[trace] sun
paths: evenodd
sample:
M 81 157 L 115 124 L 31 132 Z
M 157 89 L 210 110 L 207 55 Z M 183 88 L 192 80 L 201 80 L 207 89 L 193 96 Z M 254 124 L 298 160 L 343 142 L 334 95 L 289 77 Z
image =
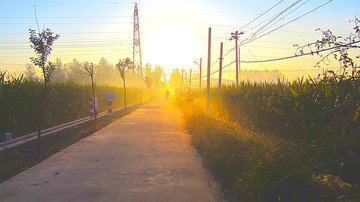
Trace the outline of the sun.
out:
M 195 34 L 185 27 L 178 25 L 168 24 L 164 24 L 157 27 L 150 31 L 150 34 L 146 37 L 147 41 L 144 41 L 144 60 L 152 64 L 160 65 L 164 68 L 170 69 L 177 68 L 188 68 L 192 64 L 194 60 L 197 60 L 201 52 L 201 47 L 199 43 L 195 39 Z

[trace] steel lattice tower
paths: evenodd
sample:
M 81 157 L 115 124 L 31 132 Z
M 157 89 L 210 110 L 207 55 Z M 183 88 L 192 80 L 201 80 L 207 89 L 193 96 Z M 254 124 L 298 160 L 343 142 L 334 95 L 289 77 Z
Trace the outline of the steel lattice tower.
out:
M 135 3 L 134 12 L 134 22 L 133 41 L 133 57 L 134 67 L 139 69 L 139 73 L 141 76 L 141 77 L 143 76 L 142 67 L 141 48 L 140 41 L 140 37 L 139 20 L 137 3 Z

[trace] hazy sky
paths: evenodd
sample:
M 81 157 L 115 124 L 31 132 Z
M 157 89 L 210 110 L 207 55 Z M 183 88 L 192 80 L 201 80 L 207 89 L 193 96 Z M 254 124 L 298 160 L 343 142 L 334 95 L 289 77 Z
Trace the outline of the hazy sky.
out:
M 192 68 L 195 73 L 198 67 L 192 62 L 202 57 L 206 67 L 208 28 L 212 27 L 212 64 L 219 58 L 220 41 L 224 43 L 224 53 L 230 51 L 235 45 L 234 41 L 229 41 L 231 32 L 237 31 L 244 31 L 240 38 L 240 43 L 245 39 L 251 39 L 251 35 L 259 29 L 260 36 L 306 13 L 329 1 L 327 0 L 285 0 L 281 1 L 275 0 L 183 0 L 179 1 L 151 0 L 137 0 L 139 10 L 143 64 L 148 63 L 160 65 L 169 72 L 173 68 Z M 64 62 L 69 62 L 73 59 L 80 61 L 89 61 L 97 63 L 104 56 L 109 62 L 115 64 L 118 60 L 127 57 L 132 58 L 133 16 L 135 2 L 124 0 L 35 0 L 31 1 L 23 0 L 0 0 L 0 70 L 5 70 L 21 72 L 34 54 L 28 43 L 28 29 L 36 29 L 33 4 L 36 8 L 40 28 L 49 28 L 54 32 L 60 34 L 60 38 L 54 43 L 52 55 L 48 60 L 53 61 L 58 57 Z M 241 60 L 252 61 L 283 57 L 295 54 L 294 44 L 306 44 L 321 38 L 321 33 L 314 30 L 318 28 L 331 30 L 338 35 L 347 35 L 352 31 L 353 23 L 349 21 L 360 14 L 360 0 L 333 0 L 328 4 L 289 24 L 280 29 L 241 46 Z M 284 61 L 250 64 L 241 63 L 241 69 L 268 70 L 277 69 L 291 77 L 307 74 L 313 74 L 321 71 L 313 66 L 320 57 L 307 56 Z M 270 18 L 281 13 L 293 4 L 291 8 L 278 18 L 268 27 L 261 29 Z M 224 70 L 224 79 L 233 79 L 230 71 L 234 71 L 234 64 Z M 224 65 L 231 63 L 235 57 L 234 50 L 224 57 Z M 277 3 L 279 4 L 251 24 L 247 25 Z M 338 63 L 330 63 L 329 68 L 338 67 Z M 212 70 L 218 69 L 218 64 L 214 63 Z

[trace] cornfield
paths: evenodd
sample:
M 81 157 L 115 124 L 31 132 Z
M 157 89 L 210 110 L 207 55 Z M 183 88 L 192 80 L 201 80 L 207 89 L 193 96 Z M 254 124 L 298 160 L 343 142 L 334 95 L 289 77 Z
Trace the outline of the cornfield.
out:
M 14 138 L 37 130 L 38 124 L 38 116 L 40 105 L 40 90 L 43 84 L 38 81 L 29 81 L 20 76 L 9 80 L 5 80 L 5 73 L 0 73 L 0 134 L 8 132 L 12 133 Z M 47 128 L 56 125 L 88 116 L 89 116 L 89 97 L 91 97 L 91 85 L 80 85 L 73 82 L 66 83 L 51 83 L 48 87 L 45 99 L 46 104 L 45 109 L 43 128 Z M 124 106 L 123 92 L 123 88 L 107 86 L 96 86 L 95 91 L 98 98 L 99 112 L 107 111 L 107 103 L 104 99 L 104 92 L 115 92 L 115 99 L 112 103 L 113 109 Z M 128 95 L 127 102 L 132 103 L 139 102 L 141 98 L 145 100 L 148 96 L 145 90 L 142 96 L 139 88 L 127 88 Z
M 325 75 L 322 79 L 299 79 L 291 83 L 279 80 L 272 83 L 257 83 L 243 82 L 236 86 L 223 86 L 220 93 L 217 89 L 211 89 L 211 108 L 210 113 L 206 113 L 204 90 L 178 91 L 177 104 L 184 113 L 187 129 L 192 136 L 193 143 L 204 156 L 206 164 L 231 187 L 241 200 L 260 201 L 276 201 L 280 200 L 291 201 L 331 200 L 338 199 L 354 201 L 359 200 L 360 168 L 359 154 L 360 150 L 360 125 L 359 121 L 360 107 L 360 80 L 356 78 L 340 80 L 335 77 L 329 77 Z M 302 172 L 282 181 L 285 176 Z

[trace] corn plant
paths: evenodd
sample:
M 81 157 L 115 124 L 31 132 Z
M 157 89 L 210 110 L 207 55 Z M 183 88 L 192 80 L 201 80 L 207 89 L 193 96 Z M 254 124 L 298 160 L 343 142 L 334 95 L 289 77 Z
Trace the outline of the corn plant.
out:
M 345 80 L 335 79 L 331 73 L 325 73 L 322 78 L 301 78 L 291 83 L 280 80 L 270 83 L 258 83 L 242 82 L 238 85 L 224 86 L 219 93 L 212 89 L 211 101 L 214 106 L 210 115 L 205 113 L 204 92 L 200 90 L 184 91 L 179 91 L 177 97 L 177 104 L 182 110 L 187 121 L 187 128 L 193 139 L 193 143 L 205 156 L 206 161 L 219 173 L 227 177 L 239 191 L 239 195 L 246 196 L 244 200 L 259 200 L 259 198 L 252 198 L 258 194 L 273 191 L 284 197 L 302 196 L 289 188 L 298 184 L 305 187 L 310 183 L 313 174 L 317 175 L 322 174 L 335 175 L 354 186 L 360 184 L 360 176 L 357 171 L 360 167 L 360 163 L 356 158 L 348 159 L 337 164 L 328 162 L 335 162 L 339 159 L 350 156 L 356 157 L 360 150 L 360 80 L 355 78 Z M 289 174 L 308 169 L 319 165 L 326 165 L 289 180 L 273 189 L 273 184 Z M 343 197 L 344 190 L 333 192 L 322 192 L 320 188 L 314 185 L 314 192 L 321 194 L 327 199 L 329 193 L 337 197 Z M 350 200 L 357 195 L 355 186 L 351 193 L 345 198 Z M 310 200 L 315 196 L 302 193 L 306 200 Z M 258 139 L 245 141 L 249 136 Z M 266 138 L 261 141 L 261 136 L 254 134 L 262 134 Z M 242 128 L 248 132 L 235 132 Z M 241 149 L 253 146 L 249 151 Z M 275 151 L 267 156 L 268 151 Z M 264 151 L 258 153 L 250 151 Z M 232 141 L 230 137 L 235 137 Z M 231 173 L 232 177 L 226 173 Z

